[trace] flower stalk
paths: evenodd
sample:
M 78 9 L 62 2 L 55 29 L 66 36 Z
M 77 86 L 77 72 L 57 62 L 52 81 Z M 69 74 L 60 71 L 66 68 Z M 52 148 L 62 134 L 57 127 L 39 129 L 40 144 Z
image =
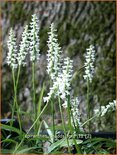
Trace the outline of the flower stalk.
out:
M 39 60 L 40 53 L 38 52 L 40 52 L 39 47 L 40 42 L 39 35 L 39 21 L 36 15 L 37 14 L 33 14 L 32 16 L 32 20 L 30 24 L 29 37 L 29 47 L 30 59 L 32 67 L 32 99 L 34 111 L 34 121 L 35 121 L 37 117 L 36 102 L 36 95 L 35 80 L 35 64 L 37 60 Z M 35 133 L 37 129 L 37 124 L 35 124 L 34 129 Z
M 60 101 L 60 97 L 58 97 L 59 107 L 61 115 L 63 128 L 66 139 L 68 147 L 68 152 L 71 153 L 70 149 L 69 140 L 67 134 L 66 128 L 65 125 L 64 116 L 62 111 L 62 107 Z
M 92 81 L 94 73 L 94 68 L 95 54 L 94 46 L 92 45 L 90 45 L 88 49 L 87 50 L 87 51 L 85 55 L 85 64 L 84 62 L 85 68 L 85 75 L 83 75 L 84 80 L 86 80 L 87 86 L 87 98 L 86 96 L 87 100 L 86 103 L 87 101 L 87 117 L 89 120 L 91 116 L 91 112 L 90 97 L 90 84 Z M 88 125 L 89 130 L 90 132 L 90 122 Z

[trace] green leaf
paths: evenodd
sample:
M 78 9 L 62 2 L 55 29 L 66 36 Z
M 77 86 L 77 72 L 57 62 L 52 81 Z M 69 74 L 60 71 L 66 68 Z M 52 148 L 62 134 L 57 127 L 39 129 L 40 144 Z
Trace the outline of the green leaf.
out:
M 60 144 L 60 147 L 68 147 L 67 141 L 66 139 L 64 142 Z M 68 142 L 69 140 L 69 146 L 75 145 L 74 142 L 74 140 L 73 139 L 69 139 Z M 78 144 L 80 144 L 84 141 L 80 140 L 76 140 L 77 145 Z
M 34 149 L 38 148 L 36 147 L 29 147 L 31 148 L 26 148 L 16 152 L 16 154 L 19 154 L 26 153 L 31 150 Z
M 38 109 L 37 110 L 37 115 L 39 115 L 41 110 L 42 100 L 43 100 L 43 96 L 45 89 L 45 84 L 43 84 L 43 86 L 41 90 L 41 91 L 37 105 Z
M 83 144 L 91 143 L 96 142 L 94 143 L 103 142 L 101 141 L 109 142 L 110 143 L 114 141 L 112 139 L 102 138 L 91 138 L 93 139 L 89 139 L 83 142 Z
M 20 130 L 14 127 L 8 125 L 2 124 L 1 127 L 1 129 L 9 131 L 12 131 L 18 133 L 20 135 L 21 134 Z
M 53 143 L 54 139 L 52 138 L 54 137 L 52 132 L 49 127 L 45 121 L 43 121 L 44 124 L 50 138 L 51 143 Z
M 68 147 L 66 138 L 65 138 L 63 139 L 62 139 L 54 143 L 50 146 L 49 147 L 47 152 L 45 152 L 45 154 L 49 154 L 50 153 L 56 148 L 60 146 L 61 147 Z M 74 145 L 73 139 L 69 139 L 69 144 L 70 146 Z M 82 142 L 82 140 L 76 140 L 77 145 L 78 144 L 81 144 Z
M 10 139 L 6 139 L 2 141 L 2 143 L 6 142 L 15 143 L 16 145 L 17 141 Z
M 50 146 L 49 145 L 48 151 L 43 154 L 49 154 L 50 153 L 56 148 L 62 144 L 65 140 L 66 139 L 62 139 L 54 143 Z
M 13 152 L 13 150 L 5 149 L 1 149 L 1 153 L 4 154 L 12 154 Z
M 106 145 L 107 147 L 116 148 L 116 142 L 114 141 L 110 143 L 107 142 Z

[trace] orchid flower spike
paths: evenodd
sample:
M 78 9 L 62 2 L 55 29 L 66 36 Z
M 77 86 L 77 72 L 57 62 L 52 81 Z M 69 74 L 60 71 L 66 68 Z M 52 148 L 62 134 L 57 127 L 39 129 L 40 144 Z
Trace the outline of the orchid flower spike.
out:
M 28 40 L 28 25 L 26 25 L 24 29 L 24 31 L 22 35 L 22 40 L 20 44 L 20 47 L 17 59 L 19 66 L 21 65 L 25 66 L 26 64 L 26 60 L 25 62 L 26 56 L 28 53 L 28 49 L 29 45 Z
M 17 68 L 17 48 L 15 35 L 13 29 L 11 28 L 9 34 L 9 38 L 7 46 L 8 44 L 8 49 L 9 51 L 8 50 L 7 60 L 7 64 L 13 69 Z
M 49 34 L 48 43 L 47 41 L 48 45 L 47 61 L 48 63 L 47 68 L 47 72 L 49 75 L 52 81 L 56 81 L 55 80 L 58 75 L 61 65 L 61 49 L 58 43 L 57 35 L 56 33 L 57 29 L 56 31 L 54 24 L 52 23 L 50 27 L 50 32 L 47 34 Z
M 94 46 L 92 45 L 90 45 L 90 46 L 87 50 L 85 57 L 85 65 L 84 63 L 85 67 L 85 75 L 83 76 L 85 80 L 90 80 L 88 81 L 92 82 L 92 80 L 94 72 L 94 68 L 95 54 Z
M 39 28 L 40 30 L 39 25 L 39 21 L 36 15 L 37 14 L 33 14 L 32 16 L 32 20 L 30 24 L 29 37 L 29 47 L 30 57 L 30 61 L 35 62 L 33 61 L 39 60 L 39 55 L 40 57 L 39 51 L 40 53 L 39 46 L 40 42 L 39 37 Z

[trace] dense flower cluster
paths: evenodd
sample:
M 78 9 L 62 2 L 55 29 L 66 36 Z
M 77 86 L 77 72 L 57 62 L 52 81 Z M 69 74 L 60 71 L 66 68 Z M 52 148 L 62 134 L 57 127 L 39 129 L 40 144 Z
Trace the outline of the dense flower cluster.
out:
M 7 63 L 12 69 L 17 68 L 17 51 L 16 40 L 14 32 L 11 28 L 9 34 L 9 36 L 8 45 L 7 43 L 8 47 L 8 51 L 9 50 L 7 57 Z
M 8 47 L 9 51 L 7 57 L 7 61 L 8 65 L 9 65 L 13 68 L 17 68 L 18 64 L 20 67 L 21 65 L 25 66 L 26 64 L 26 56 L 28 53 L 29 51 L 30 55 L 30 61 L 34 62 L 34 61 L 39 59 L 39 34 L 38 36 L 39 30 L 39 26 L 38 24 L 39 22 L 37 17 L 35 13 L 33 16 L 32 14 L 32 20 L 30 24 L 30 30 L 28 30 L 28 25 L 25 26 L 24 31 L 22 35 L 22 40 L 19 46 L 20 46 L 19 48 L 19 52 L 18 52 L 16 44 L 16 40 L 13 30 L 11 29 L 9 34 Z
M 49 75 L 52 81 L 52 87 L 50 88 L 50 92 L 49 92 L 47 97 L 44 97 L 44 102 L 48 102 L 52 96 L 53 95 L 54 97 L 59 96 L 64 102 L 63 106 L 66 106 L 66 96 L 70 94 L 70 85 L 72 74 L 72 65 L 73 61 L 68 58 L 68 57 L 63 60 L 63 64 L 62 65 L 61 50 L 57 41 L 57 34 L 55 34 L 56 30 L 54 27 L 54 26 L 53 22 L 50 27 L 50 32 L 47 34 L 49 34 L 48 47 L 49 49 L 47 55 L 47 62 L 48 60 L 47 68 L 47 72 Z
M 89 45 L 91 46 L 87 49 L 87 52 L 85 56 L 85 61 L 86 61 L 84 65 L 85 65 L 85 75 L 83 76 L 85 80 L 90 80 L 88 81 L 92 82 L 92 80 L 94 72 L 94 68 L 95 54 L 94 46 L 93 45 Z
M 116 109 L 116 100 L 113 100 L 113 102 L 108 102 L 110 103 L 105 106 L 101 106 L 101 109 L 96 109 L 95 108 L 94 113 L 99 116 L 100 114 L 100 116 L 104 116 L 107 112 L 112 111 Z
M 50 88 L 50 92 L 48 93 L 48 97 L 44 97 L 44 102 L 48 102 L 52 96 L 53 95 L 55 96 L 53 97 L 59 96 L 60 96 L 60 97 L 64 102 L 63 106 L 65 107 L 67 106 L 66 99 L 67 96 L 70 95 L 70 85 L 72 77 L 72 60 L 69 60 L 71 59 L 67 57 L 67 58 L 64 59 L 64 63 L 62 69 L 62 71 L 58 73 L 58 77 L 55 78 L 57 79 L 53 82 L 53 86 Z
M 26 65 L 26 61 L 25 60 L 26 56 L 28 53 L 28 45 L 29 47 L 28 42 L 28 25 L 26 25 L 24 29 L 24 31 L 22 35 L 22 41 L 21 42 L 19 51 L 17 59 L 18 61 L 19 67 L 21 65 L 25 66 Z
M 77 125 L 82 132 L 83 130 L 80 120 L 81 119 L 80 116 L 80 112 L 78 108 L 79 104 L 80 103 L 78 98 L 77 97 L 72 99 L 71 100 L 71 110 L 73 117 L 71 120 L 73 125 L 75 125 L 77 128 Z
M 40 43 L 39 36 L 39 21 L 36 15 L 37 14 L 33 14 L 32 16 L 32 20 L 30 24 L 29 37 L 29 47 L 30 57 L 30 61 L 34 62 L 34 61 L 39 59 L 39 54 L 40 56 L 39 51 L 40 51 L 39 48 L 39 41 Z
M 72 78 L 72 74 L 73 70 L 72 71 L 73 65 L 72 66 L 73 60 L 69 60 L 71 59 L 68 57 L 64 59 L 64 63 L 62 67 L 62 74 L 59 74 L 58 77 L 59 81 L 58 79 L 59 85 L 59 89 L 60 95 L 63 100 L 67 98 L 65 97 L 68 95 L 70 95 L 70 91 L 71 87 L 70 86 Z
M 54 24 L 51 24 L 49 35 L 48 48 L 49 48 L 47 56 L 48 65 L 47 66 L 47 71 L 52 81 L 52 86 L 50 89 L 50 93 L 49 91 L 48 96 L 43 98 L 44 100 L 44 102 L 49 102 L 49 100 L 53 97 L 51 96 L 55 97 L 59 96 L 62 100 L 63 102 L 62 106 L 65 108 L 68 108 L 67 98 L 70 94 L 71 86 L 70 86 L 71 84 L 73 68 L 73 61 L 68 57 L 63 60 L 63 63 L 60 62 L 62 62 L 61 55 L 61 48 L 60 48 L 56 38 L 57 37 L 56 33 L 55 35 L 56 29 L 54 29 Z M 79 101 L 77 98 L 71 100 L 71 109 L 73 116 L 72 122 L 74 121 L 76 127 L 78 125 L 81 130 L 83 130 L 81 126 L 80 119 L 80 114 L 78 109 Z
M 48 45 L 47 62 L 48 60 L 47 71 L 50 76 L 52 81 L 53 80 L 54 81 L 56 77 L 57 75 L 58 77 L 58 73 L 60 69 L 61 63 L 60 64 L 61 58 L 60 59 L 61 55 L 61 48 L 60 48 L 58 43 L 57 36 L 55 33 L 56 33 L 56 29 L 54 28 L 54 24 L 52 23 L 50 27 L 50 32 L 47 34 L 49 34 Z

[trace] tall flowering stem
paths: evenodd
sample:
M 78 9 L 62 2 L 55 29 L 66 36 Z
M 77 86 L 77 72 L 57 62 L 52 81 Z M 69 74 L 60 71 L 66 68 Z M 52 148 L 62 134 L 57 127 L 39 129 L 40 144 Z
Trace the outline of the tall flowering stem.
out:
M 68 147 L 68 152 L 71 153 L 70 148 L 69 142 L 67 134 L 67 130 L 66 130 L 64 116 L 62 111 L 62 107 L 60 101 L 60 97 L 58 97 L 59 107 L 61 115 L 63 128 L 66 139 Z
M 30 24 L 29 37 L 29 48 L 30 56 L 30 60 L 32 63 L 32 96 L 34 97 L 32 97 L 34 108 L 34 119 L 35 121 L 37 117 L 36 102 L 36 98 L 35 83 L 35 64 L 36 60 L 39 60 L 39 55 L 40 57 L 39 50 L 40 52 L 39 47 L 39 42 L 40 44 L 39 35 L 39 21 L 36 15 L 37 14 L 33 14 L 32 16 L 32 20 Z M 36 124 L 35 126 L 35 132 L 36 130 Z
M 83 76 L 87 83 L 87 116 L 89 120 L 91 116 L 91 107 L 89 98 L 90 96 L 90 84 L 92 81 L 94 73 L 94 68 L 95 54 L 94 46 L 92 45 L 91 44 L 87 50 L 85 57 L 85 65 L 84 63 L 85 67 L 85 75 Z M 88 124 L 89 128 L 90 131 L 90 124 Z
M 49 102 L 49 100 L 53 95 L 53 94 L 58 88 L 57 82 L 56 84 L 55 81 L 56 83 L 56 78 L 57 78 L 60 71 L 61 61 L 61 48 L 59 46 L 56 32 L 57 30 L 55 28 L 54 24 L 52 23 L 50 27 L 50 32 L 48 33 L 49 37 L 47 42 L 48 44 L 47 43 L 48 47 L 47 58 L 48 63 L 47 68 L 47 73 L 49 74 L 51 82 L 50 82 L 52 86 L 53 83 L 53 87 L 50 88 L 50 93 L 49 91 L 48 97 L 44 98 L 47 99 Z M 54 138 L 55 136 L 55 130 L 54 115 L 54 104 L 51 100 L 52 117 L 53 131 Z
M 71 122 L 70 99 L 71 83 L 73 70 L 73 61 L 68 57 L 67 57 L 63 59 L 61 57 L 61 49 L 57 41 L 57 35 L 55 34 L 56 30 L 54 27 L 54 24 L 51 24 L 49 35 L 48 45 L 49 51 L 48 49 L 47 58 L 48 63 L 47 66 L 47 73 L 49 74 L 52 84 L 50 88 L 50 93 L 49 91 L 48 96 L 43 98 L 45 100 L 43 101 L 49 103 L 47 102 L 51 101 L 52 110 L 53 128 L 53 133 L 55 129 L 54 126 L 54 113 L 53 109 L 54 105 L 53 99 L 56 98 L 58 98 L 59 106 L 60 111 L 62 120 L 63 130 L 64 130 L 68 146 L 69 153 L 70 151 L 69 144 L 69 140 L 67 135 L 66 132 L 65 121 L 63 115 L 62 107 L 67 109 L 69 121 L 69 128 L 72 135 L 74 133 L 74 129 L 72 126 Z M 73 136 L 74 143 L 78 152 L 80 153 L 80 151 L 77 145 L 75 138 Z M 62 100 L 62 104 L 60 103 Z
M 16 49 L 18 49 L 16 45 L 16 40 L 15 35 L 12 29 L 10 30 L 8 43 L 8 47 L 9 51 L 7 57 L 7 63 L 12 69 L 12 73 L 14 88 L 14 103 L 12 113 L 12 119 L 14 115 L 14 111 L 16 107 L 17 111 L 18 116 L 17 116 L 19 121 L 20 129 L 21 131 L 21 127 L 20 112 L 20 108 L 18 104 L 17 97 L 17 93 L 18 89 L 17 91 L 18 86 L 20 73 L 21 65 L 25 66 L 26 64 L 25 59 L 27 54 L 28 48 L 28 26 L 26 25 L 24 29 L 24 31 L 22 35 L 22 40 L 20 44 L 19 51 Z M 16 72 L 16 76 L 15 74 Z
M 76 119 L 72 117 L 71 110 L 71 102 L 70 95 L 68 95 L 67 98 L 67 107 L 66 106 L 63 108 L 67 108 L 68 119 L 68 124 L 71 134 L 73 137 L 72 136 L 73 140 L 74 143 L 78 154 L 81 154 L 81 150 L 79 146 L 77 144 L 76 139 L 74 135 L 75 132 L 76 134 L 75 128 L 73 128 L 71 120 L 74 119 Z
M 18 70 L 16 84 L 16 88 L 18 85 L 19 79 L 21 68 L 22 65 L 23 67 L 26 66 L 26 57 L 28 53 L 28 45 L 29 47 L 28 38 L 28 26 L 27 24 L 24 28 L 24 30 L 22 34 L 22 39 L 19 46 L 20 46 L 19 51 L 17 55 Z
M 7 64 L 11 67 L 12 71 L 12 75 L 14 88 L 14 98 L 12 112 L 12 119 L 14 116 L 14 112 L 16 108 L 17 110 L 17 115 L 20 127 L 20 132 L 21 130 L 21 124 L 20 115 L 18 103 L 17 98 L 17 81 L 15 75 L 15 71 L 17 68 L 18 67 L 17 62 L 17 48 L 15 35 L 13 30 L 11 28 L 10 30 L 8 42 L 8 51 L 9 49 L 7 56 Z

